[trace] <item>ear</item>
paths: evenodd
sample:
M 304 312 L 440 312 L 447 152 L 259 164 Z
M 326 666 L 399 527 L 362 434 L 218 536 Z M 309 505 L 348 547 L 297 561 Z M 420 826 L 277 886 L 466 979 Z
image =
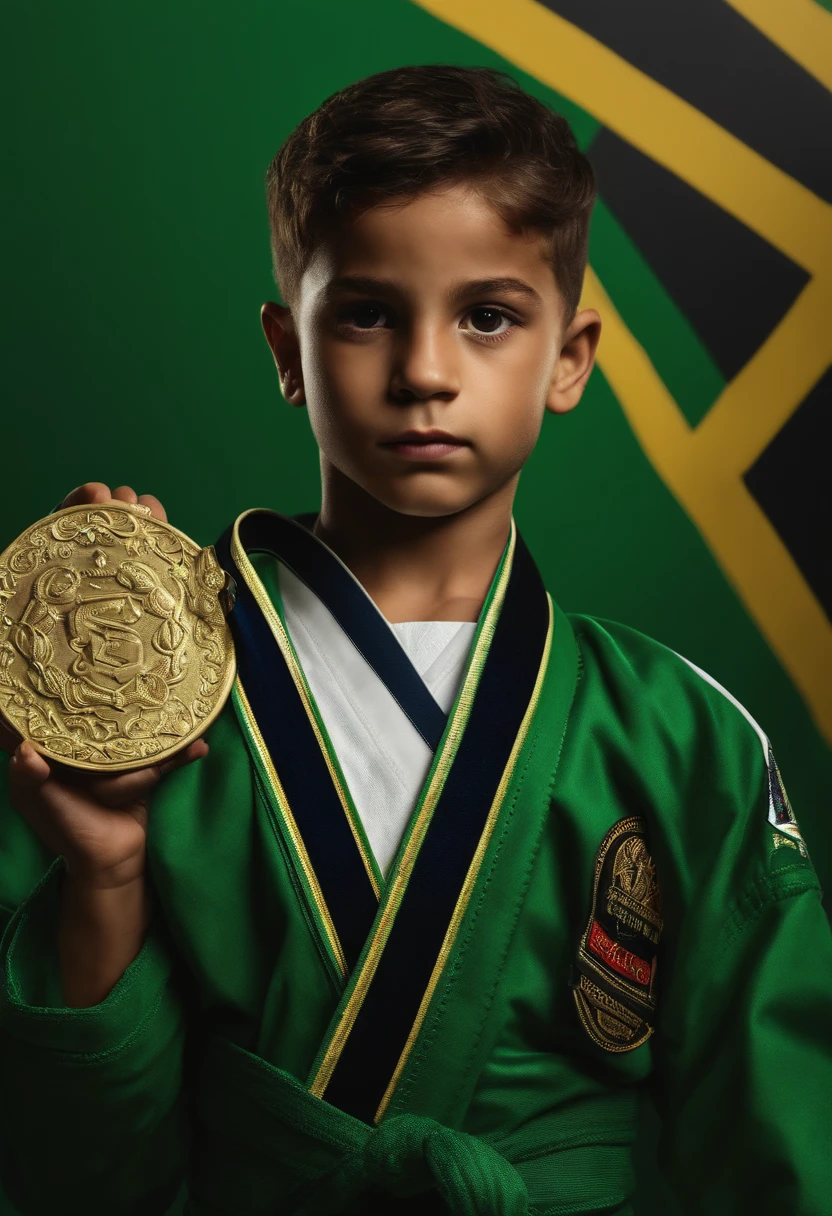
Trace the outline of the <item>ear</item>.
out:
M 565 414 L 577 405 L 593 367 L 601 330 L 601 318 L 594 309 L 583 309 L 576 314 L 564 335 L 561 351 L 555 365 L 546 400 L 546 409 L 553 414 Z
M 289 404 L 302 407 L 305 401 L 299 343 L 292 315 L 288 307 L 274 302 L 265 302 L 261 309 L 261 321 L 265 336 L 273 355 L 279 376 L 281 392 Z

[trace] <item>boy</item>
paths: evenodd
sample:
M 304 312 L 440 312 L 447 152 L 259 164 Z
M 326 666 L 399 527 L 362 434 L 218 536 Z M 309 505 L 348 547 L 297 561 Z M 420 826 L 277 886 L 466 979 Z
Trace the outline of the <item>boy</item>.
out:
M 245 512 L 216 547 L 237 588 L 231 616 L 240 676 L 231 701 L 203 741 L 159 769 L 93 780 L 56 769 L 23 743 L 9 766 L 10 811 L 4 815 L 2 1055 L 3 1183 L 22 1213 L 165 1213 L 185 1176 L 191 1214 L 631 1212 L 638 1091 L 651 1086 L 665 1121 L 661 1157 L 687 1212 L 830 1212 L 831 945 L 816 878 L 763 732 L 722 688 L 666 648 L 625 627 L 562 613 L 550 600 L 511 520 L 513 494 L 543 419 L 576 406 L 593 364 L 601 318 L 578 307 L 594 185 L 565 122 L 495 72 L 419 66 L 377 74 L 331 97 L 290 136 L 267 175 L 275 270 L 286 305 L 265 304 L 262 321 L 288 403 L 306 407 L 321 452 L 322 504 L 318 518 Z M 109 488 L 91 482 L 64 502 L 105 501 Z

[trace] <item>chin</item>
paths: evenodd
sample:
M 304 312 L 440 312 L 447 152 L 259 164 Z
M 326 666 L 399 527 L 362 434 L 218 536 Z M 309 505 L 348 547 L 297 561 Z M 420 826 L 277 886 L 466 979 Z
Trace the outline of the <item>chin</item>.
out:
M 439 518 L 452 515 L 464 510 L 479 500 L 479 495 L 472 496 L 461 493 L 459 487 L 444 487 L 437 486 L 420 488 L 399 484 L 394 486 L 366 486 L 367 492 L 389 510 L 406 516 L 426 518 Z

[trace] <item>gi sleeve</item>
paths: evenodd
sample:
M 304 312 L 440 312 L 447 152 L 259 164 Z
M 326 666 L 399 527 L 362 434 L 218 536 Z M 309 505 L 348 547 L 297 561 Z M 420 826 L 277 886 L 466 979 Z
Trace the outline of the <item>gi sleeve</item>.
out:
M 666 972 L 660 998 L 659 1033 L 654 1037 L 656 1101 L 665 1121 L 658 1156 L 685 1213 L 718 1216 L 752 1211 L 757 1216 L 821 1216 L 832 1213 L 832 935 L 822 904 L 820 886 L 765 736 L 762 742 L 735 720 L 718 722 L 717 737 L 700 756 L 701 797 L 692 793 L 684 830 L 686 862 L 679 861 L 674 883 L 666 883 L 674 925 L 663 961 Z
M 12 916 L 0 942 L 0 1161 L 4 1190 L 23 1216 L 150 1216 L 167 1212 L 183 1179 L 186 1135 L 182 1104 L 184 1011 L 174 983 L 172 958 L 161 926 L 153 919 L 141 950 L 105 999 L 95 1006 L 78 1009 L 63 1005 L 56 937 L 59 908 L 59 877 L 65 870 L 64 858 L 58 857 Z

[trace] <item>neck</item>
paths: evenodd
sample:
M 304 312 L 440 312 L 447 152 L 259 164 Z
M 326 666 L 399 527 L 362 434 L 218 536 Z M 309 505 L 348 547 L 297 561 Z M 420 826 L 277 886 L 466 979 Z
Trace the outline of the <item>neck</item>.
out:
M 330 465 L 322 470 L 322 508 L 314 532 L 343 560 L 389 622 L 446 620 L 476 621 L 509 537 L 512 506 L 519 474 L 487 498 L 453 515 L 438 517 L 405 516 L 384 506 Z

